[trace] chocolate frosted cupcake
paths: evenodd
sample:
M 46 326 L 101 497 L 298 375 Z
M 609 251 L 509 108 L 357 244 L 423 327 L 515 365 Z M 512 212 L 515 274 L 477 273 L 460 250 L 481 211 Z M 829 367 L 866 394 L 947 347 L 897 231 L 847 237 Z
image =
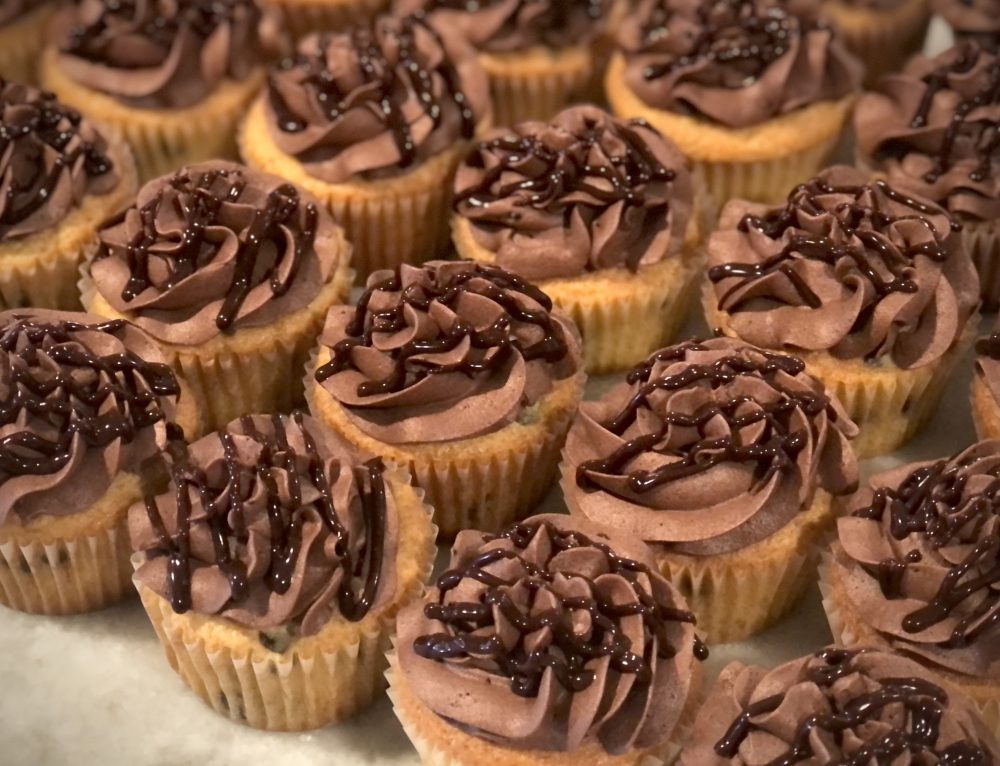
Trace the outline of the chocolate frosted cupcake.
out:
M 385 656 L 398 609 L 420 594 L 436 553 L 430 512 L 404 470 L 367 460 L 316 421 L 299 414 L 287 416 L 246 416 L 199 440 L 174 458 L 168 492 L 132 506 L 128 519 L 137 588 L 172 668 L 217 713 L 256 728 L 287 731 L 317 728 L 350 716 L 372 700 L 384 684 Z
M 347 230 L 361 275 L 443 255 L 448 244 L 447 216 L 453 172 L 478 127 L 488 124 L 490 111 L 488 82 L 472 51 L 452 30 L 439 29 L 416 17 L 382 17 L 371 24 L 338 34 L 312 36 L 299 43 L 297 55 L 271 71 L 266 93 L 255 103 L 241 131 L 241 153 L 249 165 L 286 177 L 315 194 Z
M 257 411 L 289 411 L 303 395 L 297 372 L 303 366 L 330 306 L 346 301 L 354 275 L 349 266 L 351 252 L 342 232 L 313 198 L 284 180 L 231 163 L 218 161 L 188 167 L 144 185 L 133 205 L 101 227 L 99 246 L 81 284 L 84 305 L 92 312 L 108 317 L 129 319 L 158 340 L 171 363 L 189 382 L 210 430 L 240 415 Z
M 126 528 L 126 511 L 159 476 L 151 460 L 177 429 L 196 430 L 198 415 L 193 401 L 148 336 L 123 320 L 107 321 L 86 314 L 28 309 L 0 312 L 0 604 L 25 612 L 54 615 L 94 611 L 122 599 L 129 590 L 130 565 Z
M 54 4 L 45 0 L 1 0 L 0 5 L 0 77 L 26 84 L 34 82 L 37 68 L 38 52 L 44 44 L 45 28 L 49 21 Z
M 769 207 L 734 200 L 723 211 L 718 229 L 708 243 L 709 272 L 704 301 L 709 325 L 758 347 L 795 352 L 838 399 L 862 431 L 856 447 L 862 457 L 887 453 L 909 440 L 928 420 L 939 401 L 943 385 L 974 336 L 975 323 L 968 321 L 978 305 L 978 279 L 948 212 L 930 201 L 909 196 L 884 181 L 870 182 L 857 170 L 838 165 L 794 189 L 784 206 Z
M 1000 730 L 1000 657 L 997 653 L 999 596 L 995 586 L 1000 567 L 1000 441 L 981 441 L 951 458 L 902 466 L 870 478 L 868 484 L 851 501 L 848 514 L 838 520 L 838 539 L 821 568 L 824 604 L 835 638 L 847 644 L 877 645 L 911 657 L 940 675 L 948 686 L 967 695 L 994 731 Z
M 952 28 L 959 41 L 971 40 L 986 48 L 995 52 L 1000 51 L 1000 0 L 931 0 L 932 9 L 946 20 Z
M 910 659 L 874 649 L 850 650 L 832 647 L 768 670 L 735 662 L 725 668 L 698 716 L 693 744 L 683 753 L 679 766 L 707 766 L 823 763 L 828 764 L 996 764 L 1000 758 L 1000 746 L 964 697 L 948 693 L 935 676 Z
M 596 107 L 582 106 L 565 110 L 550 123 L 530 122 L 489 133 L 458 167 L 451 232 L 460 257 L 496 265 L 535 282 L 559 307 L 573 318 L 583 334 L 588 372 L 601 373 L 629 367 L 672 338 L 684 321 L 690 304 L 692 282 L 702 267 L 696 253 L 697 223 L 692 215 L 692 185 L 685 161 L 673 144 L 641 121 L 617 120 Z
M 0 79 L 0 309 L 34 306 L 61 309 L 79 308 L 79 295 L 76 283 L 86 247 L 91 246 L 102 221 L 118 210 L 134 194 L 136 185 L 135 170 L 129 150 L 111 133 L 111 142 L 92 123 L 48 94 L 26 85 Z
M 531 518 L 498 534 L 462 531 L 452 551 L 451 565 L 423 602 L 412 603 L 400 615 L 390 678 L 390 694 L 398 717 L 425 764 L 521 766 L 526 764 L 616 766 L 655 764 L 675 753 L 689 726 L 699 694 L 700 669 L 696 661 L 708 655 L 694 632 L 694 618 L 675 589 L 657 573 L 648 549 L 639 540 L 558 514 Z
M 689 341 L 657 352 L 600 400 L 583 403 L 566 442 L 563 464 L 563 493 L 571 514 L 638 536 L 652 547 L 659 569 L 688 599 L 710 643 L 740 641 L 770 626 L 791 609 L 815 577 L 816 546 L 832 526 L 831 497 L 855 490 L 858 470 L 849 441 L 858 431 L 837 403 L 797 358 L 761 351 L 723 337 L 705 341 Z
M 1000 327 L 996 327 L 991 335 L 978 340 L 975 346 L 975 365 L 971 388 L 971 409 L 977 435 L 982 439 L 1000 439 Z
M 606 81 L 607 98 L 618 116 L 643 118 L 675 142 L 690 160 L 719 205 L 734 197 L 773 202 L 786 189 L 814 174 L 825 164 L 839 140 L 859 86 L 861 68 L 820 15 L 818 2 L 807 0 L 638 0 L 634 13 L 622 23 L 619 33 L 620 50 L 611 62 Z
M 417 484 L 425 490 L 442 533 L 451 537 L 464 527 L 497 530 L 528 513 L 540 502 L 552 483 L 565 434 L 582 395 L 583 379 L 580 340 L 573 323 L 554 310 L 546 294 L 515 276 L 496 267 L 466 262 L 431 262 L 422 267 L 402 266 L 399 271 L 374 273 L 356 306 L 332 307 L 305 380 L 312 413 L 358 447 L 410 468 Z
M 822 0 L 822 11 L 836 28 L 846 47 L 865 63 L 865 84 L 875 84 L 880 76 L 899 71 L 908 57 L 922 49 L 930 20 L 929 0 Z
M 235 156 L 234 128 L 265 79 L 263 64 L 278 51 L 280 37 L 273 19 L 266 17 L 255 0 L 151 0 L 147 2 L 108 0 L 74 0 L 72 5 L 59 12 L 51 28 L 49 44 L 43 53 L 40 80 L 62 100 L 103 124 L 116 127 L 134 150 L 141 180 L 149 180 L 190 163 Z
M 458 29 L 479 53 L 479 60 L 489 77 L 494 107 L 494 120 L 497 125 L 509 126 L 528 120 L 547 120 L 567 105 L 584 97 L 600 63 L 595 58 L 595 46 L 611 13 L 613 0 L 490 0 L 481 3 L 463 0 L 396 0 L 395 8 L 398 13 L 424 12 L 443 27 Z
M 979 272 L 983 300 L 994 309 L 1000 300 L 1000 131 L 1000 56 L 988 53 L 970 42 L 931 58 L 916 56 L 900 74 L 884 78 L 877 92 L 866 94 L 859 102 L 854 118 L 861 160 L 887 177 L 899 189 L 940 203 L 962 226 L 962 239 Z

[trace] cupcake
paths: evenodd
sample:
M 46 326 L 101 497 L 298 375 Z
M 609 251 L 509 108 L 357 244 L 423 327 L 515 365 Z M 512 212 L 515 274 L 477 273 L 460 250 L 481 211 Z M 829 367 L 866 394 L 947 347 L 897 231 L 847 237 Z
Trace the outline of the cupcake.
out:
M 470 3 L 463 0 L 397 0 L 395 7 L 398 13 L 424 12 L 443 27 L 458 29 L 479 54 L 479 60 L 488 75 L 494 108 L 494 120 L 497 125 L 510 126 L 528 120 L 547 120 L 568 105 L 586 96 L 599 65 L 596 46 L 612 11 L 614 0 L 569 1 L 565 0 L 488 0 Z
M 877 91 L 867 94 L 860 100 L 854 117 L 860 161 L 882 174 L 900 191 L 929 199 L 945 208 L 962 227 L 963 248 L 970 253 L 979 274 L 983 301 L 994 310 L 1000 302 L 1000 144 L 997 137 L 1000 126 L 1000 56 L 988 52 L 969 42 L 930 58 L 916 56 L 901 73 L 884 78 Z
M 490 111 L 488 82 L 472 51 L 452 30 L 438 29 L 416 17 L 381 17 L 371 24 L 338 34 L 309 36 L 299 44 L 297 55 L 271 71 L 265 94 L 255 102 L 240 132 L 242 157 L 251 166 L 288 178 L 316 195 L 344 227 L 355 248 L 355 260 L 362 275 L 404 263 L 416 263 L 445 254 L 448 241 L 447 214 L 454 171 L 479 126 L 488 124 Z
M 53 4 L 44 0 L 1 0 L 0 5 L 0 77 L 23 83 L 33 83 L 36 75 L 38 52 L 44 44 L 46 26 L 50 18 Z
M 950 25 L 958 40 L 972 40 L 984 47 L 996 52 L 1000 49 L 1000 0 L 931 0 L 932 9 Z
M 299 402 L 302 392 L 299 375 L 330 306 L 346 300 L 354 276 L 349 267 L 350 249 L 341 231 L 312 197 L 280 178 L 219 160 L 189 167 L 145 184 L 133 204 L 99 229 L 99 245 L 80 285 L 87 310 L 109 318 L 126 318 L 157 339 L 171 363 L 189 383 L 209 429 L 218 429 L 235 417 L 256 411 L 289 411 Z
M 1000 758 L 1000 746 L 966 699 L 946 692 L 939 679 L 911 659 L 875 649 L 850 650 L 830 647 L 768 670 L 736 661 L 724 669 L 697 718 L 693 741 L 680 758 L 680 766 L 723 766 L 728 763 L 749 766 L 809 764 L 995 764 Z
M 168 492 L 132 506 L 127 514 L 137 589 L 170 664 L 192 690 L 219 714 L 261 730 L 294 731 L 317 728 L 347 718 L 370 702 L 382 688 L 385 659 L 397 610 L 421 593 L 436 554 L 430 512 L 404 470 L 368 460 L 314 420 L 297 413 L 289 416 L 246 416 L 192 444 L 174 459 Z
M 769 207 L 737 200 L 728 204 L 708 245 L 709 270 L 704 302 L 709 326 L 761 348 L 790 351 L 801 357 L 812 374 L 821 379 L 862 431 L 855 447 L 861 457 L 889 453 L 909 440 L 935 412 L 944 384 L 974 338 L 975 322 L 968 321 L 978 305 L 978 282 L 974 267 L 946 210 L 927 200 L 908 196 L 883 180 L 869 182 L 865 175 L 849 167 L 835 166 L 793 190 L 784 206 Z
M 940 676 L 948 688 L 968 696 L 994 732 L 1000 729 L 1000 657 L 997 652 L 999 595 L 996 589 L 1000 543 L 1000 441 L 980 441 L 950 458 L 901 466 L 874 476 L 850 502 L 847 513 L 837 521 L 838 537 L 821 570 L 824 604 L 835 639 L 847 644 L 875 645 L 908 656 Z
M 35 88 L 0 79 L 0 310 L 30 306 L 58 309 L 79 308 L 78 273 L 86 248 L 92 245 L 101 222 L 120 208 L 135 193 L 135 170 L 129 150 L 75 111 Z
M 111 0 L 76 0 L 56 15 L 50 30 L 49 43 L 42 54 L 40 78 L 44 87 L 94 120 L 118 129 L 134 150 L 141 181 L 146 181 L 191 163 L 218 158 L 235 158 L 235 127 L 265 79 L 263 62 L 278 51 L 279 35 L 273 19 L 264 15 L 256 0 L 152 0 L 140 3 Z
M 613 58 L 606 79 L 607 98 L 617 115 L 643 118 L 679 145 L 719 205 L 734 197 L 770 202 L 823 167 L 840 139 L 859 85 L 862 67 L 844 47 L 832 28 L 822 19 L 816 0 L 638 0 L 635 11 L 622 23 L 619 33 L 620 50 Z
M 992 335 L 977 340 L 975 347 L 975 365 L 971 387 L 971 409 L 976 432 L 981 439 L 1000 439 L 1000 331 L 1000 327 L 995 327 Z
M 464 527 L 495 531 L 528 514 L 542 500 L 554 479 L 562 443 L 583 392 L 582 354 L 578 334 L 572 322 L 555 310 L 545 293 L 498 267 L 460 262 L 437 262 L 374 273 L 356 306 L 333 306 L 306 374 L 306 392 L 312 413 L 357 447 L 407 467 L 435 510 L 435 520 L 444 535 L 453 536 Z
M 929 0 L 823 0 L 822 11 L 836 28 L 846 47 L 865 64 L 866 84 L 873 84 L 883 75 L 898 71 L 909 56 L 921 50 L 925 40 L 930 19 Z
M 568 436 L 563 457 L 563 495 L 572 515 L 640 537 L 650 546 L 660 572 L 680 590 L 698 616 L 699 627 L 711 644 L 739 641 L 760 632 L 788 613 L 815 578 L 816 548 L 833 526 L 832 497 L 853 491 L 857 485 L 857 465 L 849 441 L 858 431 L 837 403 L 795 357 L 760 351 L 725 337 L 687 342 L 657 352 L 599 400 L 584 402 Z
M 708 655 L 695 635 L 694 618 L 675 589 L 657 573 L 648 549 L 637 539 L 561 515 L 541 515 L 496 534 L 464 530 L 453 547 L 450 566 L 424 600 L 412 603 L 401 612 L 388 680 L 395 711 L 424 764 L 520 766 L 531 764 L 550 766 L 636 766 L 662 763 L 683 741 L 699 696 L 699 660 Z
M 564 110 L 551 123 L 531 122 L 489 133 L 461 163 L 456 176 L 452 233 L 459 257 L 495 265 L 532 281 L 575 321 L 584 339 L 587 368 L 590 373 L 603 373 L 630 367 L 673 338 L 688 314 L 693 282 L 702 269 L 696 253 L 697 226 L 692 213 L 692 185 L 685 161 L 673 144 L 640 120 L 617 120 L 596 107 L 580 106 Z
M 178 437 L 178 429 L 195 430 L 198 416 L 195 404 L 147 334 L 122 320 L 106 321 L 85 314 L 33 309 L 0 312 L 0 604 L 23 612 L 56 615 L 95 611 L 118 601 L 131 590 L 126 520 L 128 509 L 159 478 L 154 459 L 168 438 Z

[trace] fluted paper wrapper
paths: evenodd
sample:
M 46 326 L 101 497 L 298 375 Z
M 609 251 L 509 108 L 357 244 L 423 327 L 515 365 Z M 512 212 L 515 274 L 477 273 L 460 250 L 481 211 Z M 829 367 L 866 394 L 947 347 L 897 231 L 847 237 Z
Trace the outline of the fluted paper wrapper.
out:
M 971 391 L 971 409 L 977 437 L 981 440 L 1000 438 L 1000 404 L 995 400 L 991 391 L 979 373 L 975 371 L 972 376 Z
M 838 0 L 833 0 L 824 4 L 824 10 L 849 50 L 864 62 L 866 69 L 865 83 L 873 86 L 883 75 L 899 71 L 908 58 L 922 49 L 930 18 L 929 0 L 905 0 L 896 8 L 883 9 L 871 8 Z
M 961 235 L 963 247 L 971 256 L 980 279 L 980 289 L 985 309 L 996 310 L 1000 304 L 1000 220 L 983 222 L 963 222 Z
M 0 77 L 19 83 L 32 84 L 36 82 L 38 58 L 45 41 L 45 32 L 54 4 L 46 3 L 35 8 L 18 19 L 0 27 Z
M 315 32 L 343 30 L 352 26 L 364 23 L 373 18 L 388 5 L 387 0 L 265 0 L 264 4 L 278 12 L 284 28 L 297 40 Z

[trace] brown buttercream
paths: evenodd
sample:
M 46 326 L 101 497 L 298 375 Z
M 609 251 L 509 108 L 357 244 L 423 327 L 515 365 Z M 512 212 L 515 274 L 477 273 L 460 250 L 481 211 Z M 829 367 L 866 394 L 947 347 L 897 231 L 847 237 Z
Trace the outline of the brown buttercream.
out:
M 692 203 L 692 183 L 683 156 L 671 142 L 641 120 L 618 120 L 594 106 L 577 106 L 563 111 L 550 122 L 529 122 L 488 134 L 459 167 L 455 183 L 455 211 L 470 222 L 475 241 L 495 256 L 497 265 L 533 280 L 573 277 L 593 270 L 625 266 L 633 271 L 677 254 L 684 240 Z
M 313 34 L 299 43 L 297 55 L 271 71 L 267 88 L 267 113 L 271 136 L 280 149 L 300 161 L 310 175 L 329 183 L 344 183 L 356 177 L 375 178 L 399 174 L 473 136 L 476 126 L 490 114 L 488 81 L 472 50 L 454 30 L 413 17 L 397 18 L 385 16 L 341 34 Z
M 344 256 L 330 215 L 309 195 L 280 178 L 228 162 L 214 161 L 184 168 L 173 175 L 151 181 L 140 190 L 136 202 L 100 230 L 100 247 L 89 271 L 97 290 L 112 306 L 162 342 L 188 346 L 201 344 L 227 331 L 268 325 L 292 312 L 306 308 L 329 280 Z
M 580 338 L 572 322 L 552 309 L 551 302 L 539 289 L 500 269 L 462 261 L 438 262 L 373 273 L 358 306 L 332 307 L 319 343 L 333 351 L 333 361 L 316 371 L 321 387 L 341 405 L 358 428 L 379 441 L 394 444 L 456 441 L 495 431 L 521 419 L 558 381 L 579 373 L 581 362 Z
M 818 102 L 839 99 L 859 89 L 862 67 L 845 49 L 834 30 L 821 17 L 818 2 L 809 0 L 639 0 L 634 12 L 623 21 L 617 36 L 626 60 L 625 83 L 643 102 L 652 107 L 708 119 L 731 128 L 748 127 Z
M 960 36 L 969 36 L 995 51 L 1000 47 L 1000 0 L 932 0 L 931 5 L 934 12 L 941 15 Z
M 822 383 L 805 372 L 800 359 L 758 350 L 725 337 L 702 341 L 688 341 L 655 353 L 600 400 L 583 403 L 565 445 L 564 464 L 574 480 L 565 482 L 565 500 L 572 513 L 628 532 L 679 554 L 710 555 L 743 549 L 774 534 L 810 506 L 818 488 L 837 495 L 855 490 L 858 478 L 856 460 L 848 442 L 858 431 L 837 402 L 824 394 Z
M 67 516 L 85 511 L 98 501 L 121 472 L 134 472 L 164 444 L 180 390 L 177 381 L 154 342 L 135 327 L 123 321 L 108 321 L 86 314 L 33 309 L 20 309 L 0 313 L 0 525 L 30 522 L 42 516 Z
M 936 362 L 956 344 L 978 302 L 978 277 L 947 212 L 929 200 L 911 199 L 884 181 L 872 182 L 853 168 L 837 165 L 792 191 L 784 207 L 772 207 L 736 200 L 727 204 L 708 245 L 709 273 L 719 307 L 728 314 L 727 321 L 741 339 L 764 348 L 821 351 L 842 359 L 890 359 L 898 368 L 913 369 Z
M 676 590 L 657 571 L 646 545 L 603 528 L 559 514 L 531 518 L 496 536 L 469 530 L 459 533 L 452 551 L 451 565 L 424 602 L 413 603 L 399 615 L 397 647 L 401 671 L 421 702 L 437 715 L 465 731 L 509 748 L 570 751 L 597 742 L 610 754 L 664 744 L 676 728 L 691 689 L 696 646 L 693 619 Z M 553 616 L 553 626 L 530 631 L 531 622 Z M 466 622 L 455 620 L 455 609 L 477 613 Z M 465 652 L 462 646 L 488 641 L 484 651 Z

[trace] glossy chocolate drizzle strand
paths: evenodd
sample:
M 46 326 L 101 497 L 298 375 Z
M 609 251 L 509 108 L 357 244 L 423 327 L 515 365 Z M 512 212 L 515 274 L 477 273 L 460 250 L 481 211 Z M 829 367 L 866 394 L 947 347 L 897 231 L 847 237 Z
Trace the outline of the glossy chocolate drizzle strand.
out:
M 436 39 L 441 50 L 445 51 L 443 42 L 433 28 L 425 22 L 421 14 L 398 19 L 397 26 L 359 26 L 348 32 L 357 55 L 359 72 L 366 85 L 343 92 L 326 62 L 326 50 L 331 40 L 330 35 L 318 35 L 314 52 L 285 60 L 281 65 L 282 71 L 300 67 L 306 74 L 303 84 L 314 92 L 314 103 L 323 113 L 328 122 L 333 123 L 354 109 L 370 104 L 370 114 L 378 115 L 391 132 L 400 155 L 400 167 L 409 167 L 416 161 L 418 148 L 411 130 L 411 121 L 404 112 L 404 104 L 413 100 L 412 95 L 436 128 L 441 125 L 444 115 L 440 97 L 435 91 L 435 75 L 439 76 L 449 99 L 459 108 L 464 138 L 472 138 L 476 127 L 476 119 L 469 101 L 462 88 L 458 71 L 445 53 L 433 67 L 429 67 L 417 46 L 417 28 Z M 296 134 L 307 128 L 306 118 L 294 112 L 284 100 L 271 74 L 268 86 L 268 97 L 280 130 Z
M 0 430 L 25 419 L 26 429 L 13 431 L 0 438 L 0 484 L 12 477 L 27 475 L 47 475 L 60 471 L 70 460 L 77 437 L 87 447 L 104 448 L 116 440 L 131 442 L 139 431 L 165 419 L 159 397 L 177 397 L 180 393 L 177 379 L 168 366 L 143 360 L 130 351 L 102 356 L 88 350 L 79 336 L 100 332 L 117 337 L 126 326 L 123 319 L 88 325 L 65 321 L 50 324 L 20 317 L 4 329 L 0 338 L 3 367 L 0 379 L 5 381 L 6 393 L 0 404 Z
M 985 357 L 996 360 L 1000 360 L 1000 333 L 993 333 L 990 336 L 977 340 L 975 347 L 976 355 Z
M 989 762 L 988 753 L 970 740 L 960 740 L 945 747 L 938 746 L 941 718 L 948 704 L 948 696 L 944 689 L 924 678 L 879 678 L 880 688 L 836 704 L 834 711 L 810 715 L 800 722 L 787 749 L 768 762 L 767 766 L 789 766 L 816 758 L 812 742 L 831 740 L 843 746 L 847 732 L 862 738 L 869 723 L 880 722 L 876 732 L 889 731 L 859 745 L 852 754 L 826 762 L 828 766 L 863 766 L 892 763 L 905 754 L 928 754 L 941 766 L 986 766 Z M 732 724 L 714 749 L 721 758 L 735 759 L 742 745 L 755 729 L 754 719 L 774 711 L 784 702 L 785 694 L 779 693 L 752 703 Z M 806 680 L 828 691 L 840 680 L 855 672 L 854 659 L 864 652 L 828 649 L 815 655 L 821 664 L 811 669 Z M 888 712 L 887 708 L 898 709 L 899 705 L 906 712 L 901 716 Z M 826 694 L 832 702 L 838 701 L 839 696 L 830 691 Z
M 159 260 L 168 273 L 165 285 L 156 285 L 161 289 L 168 289 L 213 262 L 219 245 L 206 235 L 209 229 L 219 226 L 220 211 L 226 204 L 239 204 L 247 183 L 241 172 L 210 170 L 193 175 L 181 171 L 168 182 L 177 193 L 178 212 L 184 217 L 184 229 L 179 233 L 158 231 L 157 218 L 166 195 L 157 195 L 137 211 L 140 227 L 126 247 L 126 257 L 131 276 L 121 293 L 122 300 L 130 302 L 152 285 L 151 260 Z M 318 213 L 315 203 L 302 205 L 297 190 L 288 183 L 270 192 L 262 209 L 256 210 L 245 231 L 239 233 L 235 265 L 223 303 L 216 317 L 216 325 L 223 331 L 233 325 L 251 289 L 267 281 L 274 296 L 284 295 L 292 286 L 302 261 L 313 248 L 316 234 Z M 284 279 L 279 274 L 287 256 L 285 244 L 286 230 L 291 230 L 295 241 L 291 264 Z M 113 251 L 103 241 L 96 258 L 110 257 Z M 130 208 L 104 227 L 120 225 L 129 213 Z M 216 190 L 221 183 L 225 185 L 222 194 Z
M 486 550 L 462 568 L 445 571 L 438 580 L 439 600 L 424 607 L 427 618 L 443 625 L 447 632 L 422 635 L 413 642 L 417 655 L 432 660 L 488 659 L 495 663 L 495 673 L 510 679 L 512 692 L 523 697 L 537 697 L 544 672 L 550 668 L 559 684 L 573 693 L 587 689 L 596 680 L 593 672 L 586 667 L 593 660 L 609 656 L 611 667 L 619 673 L 636 675 L 639 682 L 647 685 L 652 679 L 651 663 L 654 650 L 661 659 L 674 657 L 677 648 L 671 646 L 667 632 L 670 622 L 696 622 L 692 613 L 661 604 L 641 585 L 639 578 L 650 573 L 644 564 L 617 556 L 608 546 L 590 540 L 577 532 L 564 532 L 544 523 L 544 528 L 553 546 L 553 556 L 573 548 L 591 548 L 606 556 L 609 571 L 630 581 L 637 599 L 631 604 L 616 604 L 596 596 L 561 597 L 551 593 L 558 605 L 542 612 L 523 611 L 511 597 L 509 591 L 523 586 L 533 594 L 550 589 L 556 574 L 536 565 L 520 554 L 540 532 L 540 525 L 518 524 L 497 536 L 484 536 L 484 543 L 504 539 L 513 545 Z M 446 595 L 468 578 L 485 586 L 485 591 L 478 601 L 445 603 Z M 646 646 L 636 648 L 620 630 L 620 619 L 639 614 L 645 626 Z M 522 636 L 515 646 L 508 648 L 497 633 L 484 632 L 494 624 L 494 609 Z M 490 572 L 488 567 L 504 559 L 516 559 L 523 573 L 513 579 L 504 579 Z M 525 639 L 543 629 L 551 633 L 550 645 L 542 650 L 527 650 Z M 582 611 L 590 614 L 591 630 L 581 637 L 574 629 L 574 613 Z M 585 580 L 593 593 L 593 583 L 583 575 L 559 571 L 560 576 Z M 696 656 L 707 658 L 707 648 L 696 638 Z
M 374 333 L 393 334 L 406 328 L 406 306 L 426 314 L 432 301 L 449 307 L 454 305 L 462 293 L 470 292 L 485 296 L 499 305 L 504 311 L 492 326 L 480 331 L 460 320 L 436 338 L 412 340 L 391 351 L 394 368 L 384 380 L 361 382 L 358 387 L 358 396 L 370 396 L 401 391 L 430 375 L 453 372 L 472 375 L 488 372 L 501 367 L 515 350 L 527 361 L 542 359 L 552 364 L 564 358 L 569 351 L 562 330 L 550 314 L 552 306 L 550 299 L 537 288 L 512 274 L 496 267 L 476 265 L 453 276 L 445 283 L 412 284 L 403 290 L 398 273 L 367 289 L 359 299 L 354 318 L 346 329 L 348 337 L 338 342 L 332 349 L 332 359 L 316 371 L 316 378 L 320 383 L 352 366 L 352 349 L 361 346 L 371 347 Z M 416 357 L 429 354 L 445 354 L 460 345 L 468 337 L 474 352 L 456 364 L 443 365 Z M 528 346 L 511 334 L 514 322 L 534 325 L 542 330 L 544 338 Z M 401 293 L 394 305 L 383 311 L 369 310 L 371 299 L 378 292 Z M 526 297 L 540 305 L 541 309 L 523 308 L 518 295 Z
M 772 403 L 757 403 L 743 396 L 690 413 L 671 410 L 657 415 L 663 424 L 657 431 L 630 439 L 606 458 L 587 461 L 578 465 L 576 477 L 578 485 L 585 489 L 595 488 L 591 474 L 617 474 L 644 452 L 653 451 L 678 459 L 651 470 L 635 470 L 628 474 L 629 488 L 636 493 L 651 491 L 665 484 L 704 472 L 723 462 L 754 463 L 756 480 L 764 485 L 774 474 L 794 466 L 796 455 L 808 444 L 809 434 L 791 430 L 794 412 L 801 411 L 811 418 L 825 412 L 829 418 L 836 419 L 836 414 L 827 397 L 821 393 L 788 389 L 780 385 L 779 374 L 796 376 L 806 368 L 799 358 L 762 352 L 760 360 L 734 355 L 725 356 L 710 364 L 688 364 L 682 371 L 649 380 L 654 364 L 684 362 L 688 353 L 708 350 L 696 342 L 689 342 L 659 352 L 629 374 L 628 383 L 639 388 L 623 409 L 603 426 L 620 437 L 635 423 L 640 410 L 649 407 L 649 397 L 658 391 L 674 391 L 706 384 L 713 388 L 725 387 L 741 375 L 764 378 L 782 397 Z M 657 447 L 667 436 L 670 429 L 697 429 L 700 439 L 676 452 Z M 728 425 L 732 435 L 716 438 L 703 438 L 703 428 L 722 417 Z M 766 424 L 766 431 L 754 444 L 741 444 L 739 437 L 742 430 L 761 422 Z
M 13 227 L 21 223 L 44 207 L 62 177 L 82 163 L 83 173 L 92 178 L 106 174 L 114 167 L 109 157 L 92 142 L 79 139 L 79 129 L 82 119 L 78 112 L 59 103 L 53 94 L 24 88 L 33 97 L 25 103 L 0 100 L 0 167 L 12 163 L 5 179 L 8 183 L 7 197 L 0 211 L 0 240 Z M 0 95 L 21 89 L 0 77 Z M 39 144 L 50 148 L 55 154 L 49 170 L 45 169 L 46 158 Z M 36 172 L 25 172 L 29 165 L 36 166 Z M 5 113 L 16 114 L 16 121 L 12 121 Z M 67 149 L 75 138 L 77 144 L 71 149 Z
M 386 498 L 382 463 L 376 459 L 354 470 L 366 536 L 362 545 L 353 544 L 334 504 L 323 457 L 305 426 L 300 412 L 292 416 L 304 439 L 305 455 L 298 455 L 287 439 L 286 426 L 278 415 L 273 416 L 269 434 L 260 431 L 249 416 L 241 419 L 242 432 L 263 446 L 257 466 L 241 465 L 232 433 L 222 431 L 217 434 L 223 449 L 223 483 L 214 482 L 185 455 L 172 466 L 172 484 L 177 504 L 176 534 L 168 533 L 155 498 L 147 496 L 145 504 L 148 517 L 159 538 L 159 548 L 150 555 L 168 555 L 168 589 L 173 610 L 182 614 L 191 608 L 192 556 L 190 538 L 192 523 L 206 523 L 212 536 L 215 564 L 229 581 L 232 603 L 237 605 L 249 595 L 246 566 L 233 553 L 248 542 L 244 503 L 258 480 L 264 485 L 270 531 L 270 560 L 264 584 L 272 593 L 281 594 L 288 592 L 301 551 L 304 510 L 313 507 L 336 540 L 336 553 L 346 574 L 337 595 L 340 614 L 350 621 L 361 621 L 371 608 L 377 595 L 383 563 L 386 522 Z M 320 498 L 304 506 L 301 489 L 307 483 L 319 492 Z M 285 474 L 290 499 L 283 499 L 278 490 L 276 470 Z M 192 496 L 199 500 L 204 518 L 192 521 Z
M 976 468 L 978 457 L 970 457 L 960 462 L 943 460 L 914 471 L 896 489 L 885 487 L 877 490 L 870 505 L 855 512 L 855 516 L 880 521 L 887 518 L 892 536 L 900 541 L 917 534 L 934 548 L 963 543 L 971 536 L 980 538 L 960 562 L 950 567 L 933 597 L 926 605 L 906 615 L 901 625 L 906 632 L 918 633 L 940 623 L 963 604 L 970 604 L 969 613 L 958 622 L 944 646 L 954 649 L 967 646 L 1000 625 L 1000 592 L 996 589 L 1000 578 L 1000 525 L 995 517 L 1000 513 L 1000 467 L 993 467 L 985 474 Z M 902 598 L 902 584 L 907 566 L 921 559 L 912 556 L 881 561 L 875 571 L 886 599 Z M 973 495 L 965 492 L 970 475 L 986 475 L 990 483 Z

